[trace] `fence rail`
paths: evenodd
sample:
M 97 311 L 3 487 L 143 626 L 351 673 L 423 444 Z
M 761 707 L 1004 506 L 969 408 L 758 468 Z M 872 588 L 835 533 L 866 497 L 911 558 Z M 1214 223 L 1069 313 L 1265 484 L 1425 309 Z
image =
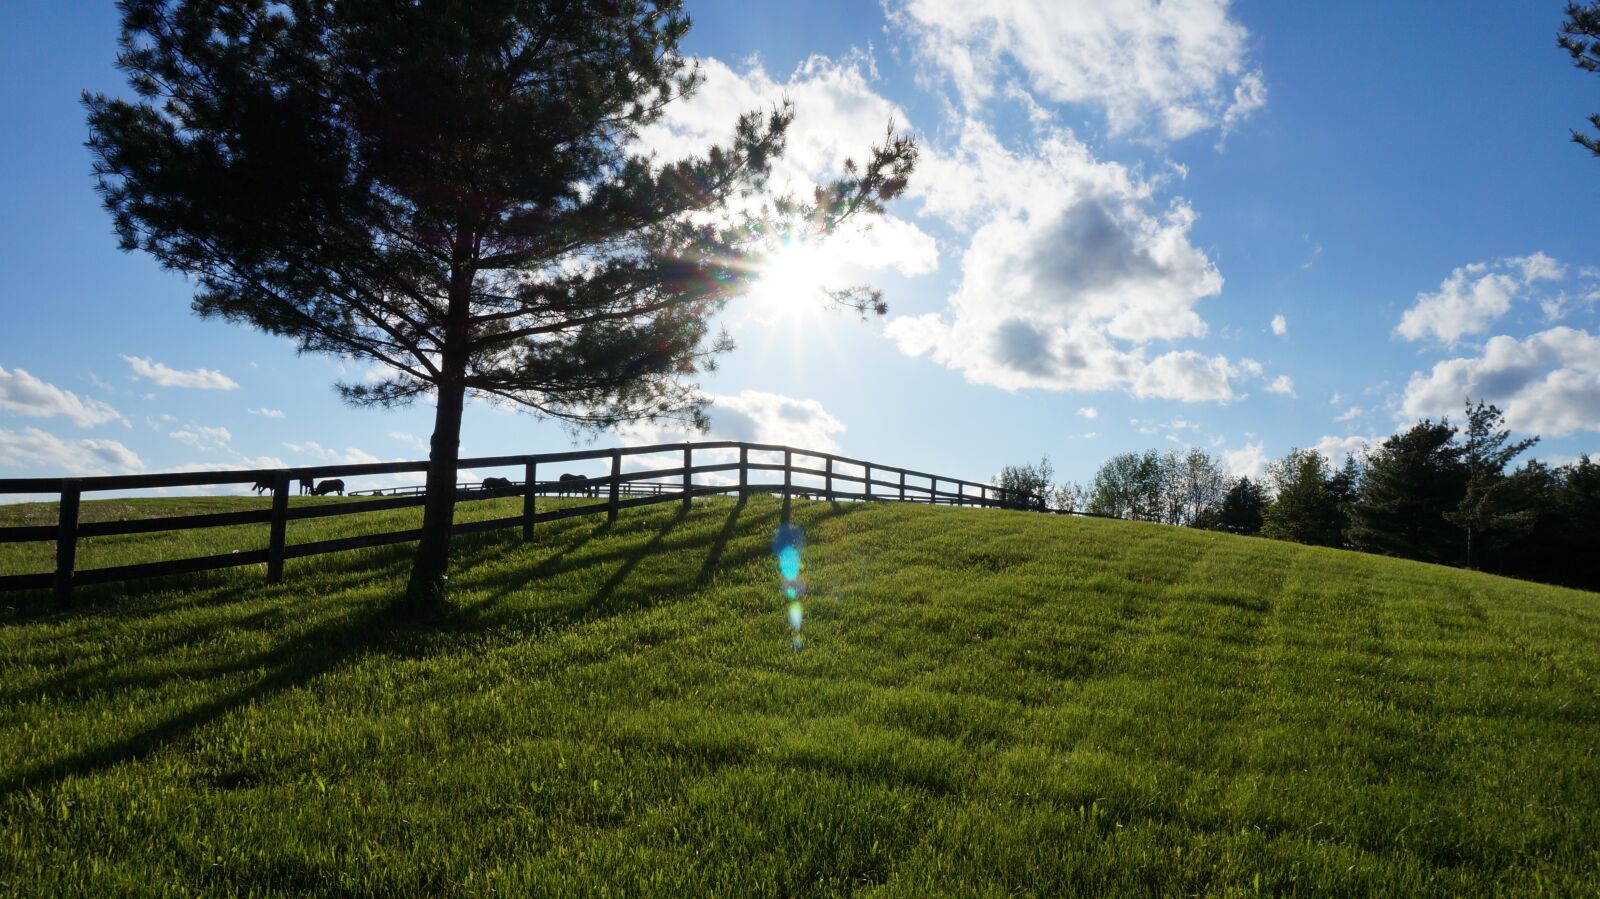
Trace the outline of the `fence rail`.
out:
M 57 525 L 0 527 L 0 543 L 53 541 L 57 547 L 54 571 L 0 574 L 0 591 L 51 589 L 59 603 L 70 603 L 73 587 L 266 563 L 268 582 L 281 582 L 287 559 L 419 540 L 420 528 L 295 544 L 287 544 L 287 522 L 419 506 L 425 502 L 424 488 L 414 487 L 351 491 L 351 496 L 372 497 L 339 504 L 291 505 L 291 486 L 303 478 L 321 479 L 426 472 L 427 461 L 313 466 L 304 468 L 193 472 L 98 477 L 0 479 L 0 494 L 55 493 L 59 496 Z M 493 486 L 458 484 L 457 501 L 522 497 L 520 515 L 452 525 L 452 535 L 521 527 L 523 539 L 531 539 L 538 523 L 603 512 L 614 522 L 620 510 L 678 500 L 686 509 L 697 495 L 768 493 L 823 500 L 891 501 L 1022 509 L 1043 509 L 1042 497 L 985 484 L 789 446 L 727 441 L 713 441 L 461 459 L 458 470 L 520 469 L 521 478 Z M 267 547 L 218 555 L 88 569 L 76 567 L 78 541 L 87 538 L 263 523 L 270 525 Z M 84 493 L 235 484 L 272 484 L 272 501 L 269 509 L 102 522 L 79 522 L 80 505 Z M 610 474 L 550 481 L 538 479 L 540 465 L 609 459 Z M 681 453 L 681 466 L 623 472 L 623 457 Z M 601 502 L 538 511 L 538 497 L 588 497 Z M 694 465 L 694 453 L 736 451 L 738 461 Z M 735 484 L 696 483 L 695 476 L 738 472 Z M 782 483 L 754 482 L 751 474 L 782 473 Z M 782 454 L 782 463 L 750 459 L 751 453 Z M 822 481 L 821 486 L 794 483 L 796 475 Z

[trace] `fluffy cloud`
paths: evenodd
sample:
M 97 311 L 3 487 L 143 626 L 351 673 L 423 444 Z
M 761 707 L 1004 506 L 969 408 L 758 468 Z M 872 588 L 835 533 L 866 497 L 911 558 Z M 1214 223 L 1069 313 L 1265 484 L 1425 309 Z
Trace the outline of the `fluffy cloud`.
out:
M 1565 266 L 1539 251 L 1529 256 L 1500 259 L 1490 263 L 1478 263 L 1456 268 L 1435 293 L 1419 293 L 1415 304 L 1403 314 L 1395 333 L 1412 342 L 1427 338 L 1453 345 L 1464 336 L 1483 332 L 1496 320 L 1510 310 L 1513 300 L 1526 296 L 1538 282 L 1557 280 L 1565 276 Z
M 1364 410 L 1359 406 L 1352 406 L 1340 415 L 1336 416 L 1335 421 L 1340 422 L 1346 422 L 1351 421 L 1360 416 Z
M 871 84 L 872 60 L 858 54 L 838 62 L 816 55 L 804 61 L 786 81 L 778 81 L 756 63 L 739 72 L 713 57 L 699 60 L 704 82 L 694 96 L 670 106 L 664 118 L 641 134 L 642 147 L 665 161 L 704 153 L 711 145 L 727 143 L 738 115 L 751 111 L 771 110 L 786 99 L 794 103 L 795 118 L 788 131 L 786 152 L 774 163 L 771 185 L 775 192 L 809 198 L 813 187 L 838 176 L 847 160 L 862 160 L 873 145 L 881 143 L 890 122 L 903 129 L 910 125 L 905 111 L 876 92 Z M 831 267 L 847 269 L 846 276 L 892 269 L 906 275 L 922 274 L 938 267 L 937 243 L 912 223 L 887 214 L 867 223 L 853 223 L 843 232 L 821 242 Z
M 192 447 L 204 449 L 218 449 L 225 448 L 231 441 L 231 434 L 226 427 L 191 426 L 186 428 L 170 432 L 170 437 Z
M 1555 327 L 1520 340 L 1504 335 L 1489 338 L 1480 356 L 1451 359 L 1437 363 L 1428 374 L 1414 373 L 1407 385 L 1400 409 L 1408 417 L 1437 417 L 1450 414 L 1459 416 L 1468 397 L 1493 403 L 1505 412 L 1507 424 L 1520 431 L 1560 437 L 1580 430 L 1600 430 L 1600 336 L 1568 327 Z
M 148 380 L 162 387 L 176 387 L 198 389 L 233 390 L 239 387 L 238 383 L 217 370 L 200 368 L 192 371 L 175 370 L 162 363 L 153 361 L 149 358 L 123 355 L 123 359 L 129 364 L 135 379 Z
M 1287 375 L 1279 375 L 1274 379 L 1265 387 L 1266 391 L 1292 397 L 1296 395 L 1293 381 L 1291 377 Z
M 98 400 L 81 398 L 75 394 L 43 381 L 19 368 L 8 371 L 0 366 L 0 410 L 33 417 L 64 416 L 80 427 L 88 427 L 112 421 L 128 422 L 117 410 Z
M 679 426 L 659 423 L 637 423 L 619 428 L 619 437 L 630 444 L 645 444 L 691 440 L 726 440 L 777 444 L 826 452 L 839 452 L 839 446 L 832 435 L 845 431 L 845 426 L 829 413 L 818 401 L 753 390 L 746 390 L 734 395 L 710 395 L 712 405 L 708 411 L 709 427 L 705 434 L 692 433 Z
M 262 407 L 248 410 L 249 414 L 274 419 L 283 419 L 286 417 L 284 411 L 270 408 Z
M 1099 413 L 1095 407 L 1082 407 L 1077 410 L 1077 413 L 1084 418 L 1092 420 L 1098 417 Z
M 1248 477 L 1254 480 L 1259 480 L 1265 476 L 1270 461 L 1265 452 L 1263 442 L 1257 441 L 1223 453 L 1222 464 L 1228 473 L 1237 477 Z
M 891 21 L 910 32 L 922 51 L 956 87 L 970 109 L 1019 79 L 1048 101 L 1091 104 L 1103 110 L 1114 135 L 1153 121 L 1166 137 L 1178 139 L 1219 124 L 1228 130 L 1266 103 L 1266 87 L 1260 73 L 1247 67 L 1248 31 L 1229 17 L 1230 0 L 1055 0 L 1046 4 L 1027 0 L 901 0 L 890 5 Z
M 1354 456 L 1358 458 L 1364 456 L 1370 447 L 1381 442 L 1381 438 L 1353 436 L 1342 437 L 1330 436 L 1323 436 L 1311 448 L 1330 460 L 1330 464 L 1334 467 L 1342 466 L 1347 458 Z
M 1270 327 L 1273 334 L 1277 336 L 1285 336 L 1288 328 L 1285 316 L 1281 314 L 1275 314 L 1270 323 Z
M 19 432 L 0 428 L 0 458 L 15 466 L 49 471 L 54 474 L 88 476 L 138 471 L 144 469 L 144 463 L 135 453 L 118 441 L 89 439 L 64 440 L 40 429 L 29 427 Z
M 1221 290 L 1222 278 L 1211 261 L 1188 240 L 1195 213 L 1181 201 L 1156 209 L 1152 200 L 1160 181 L 1141 178 L 1124 166 L 1099 160 L 1068 131 L 1052 131 L 1031 154 L 1016 153 L 1003 146 L 986 126 L 969 120 L 956 147 L 944 153 L 929 153 L 913 192 L 927 214 L 940 216 L 971 235 L 962 263 L 962 276 L 944 313 L 899 317 L 889 322 L 885 332 L 907 355 L 924 355 L 963 373 L 969 381 L 1009 389 L 1103 390 L 1121 388 L 1139 395 L 1195 401 L 1232 399 L 1230 380 L 1242 370 L 1222 357 L 1205 357 L 1193 351 L 1171 351 L 1149 360 L 1145 347 L 1151 341 L 1199 337 L 1208 330 L 1193 306 Z
M 352 447 L 341 450 L 334 448 L 325 447 L 313 441 L 307 441 L 303 443 L 283 442 L 283 446 L 290 451 L 302 457 L 310 457 L 310 461 L 329 464 L 365 464 L 386 461 L 366 451 L 356 447 Z M 387 461 L 409 461 L 401 458 Z

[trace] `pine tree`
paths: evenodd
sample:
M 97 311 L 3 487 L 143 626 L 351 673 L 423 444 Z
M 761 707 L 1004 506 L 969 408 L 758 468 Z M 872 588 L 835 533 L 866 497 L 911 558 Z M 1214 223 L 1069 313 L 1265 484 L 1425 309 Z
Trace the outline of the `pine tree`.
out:
M 1587 5 L 1569 1 L 1566 6 L 1566 18 L 1557 39 L 1558 45 L 1568 52 L 1575 66 L 1587 72 L 1600 73 L 1600 0 L 1592 0 Z M 1595 155 L 1600 156 L 1600 138 L 1572 131 L 1571 140 L 1588 149 Z M 1600 131 L 1600 114 L 1591 114 L 1587 119 L 1593 127 Z
M 1216 529 L 1245 534 L 1259 533 L 1263 523 L 1263 513 L 1266 503 L 1261 487 L 1247 477 L 1242 477 L 1232 483 L 1217 510 L 1214 523 L 1210 525 Z
M 1467 420 L 1461 457 L 1468 471 L 1465 493 L 1455 510 L 1446 514 L 1446 518 L 1463 529 L 1465 536 L 1465 565 L 1476 568 L 1481 556 L 1490 556 L 1532 528 L 1534 519 L 1527 497 L 1520 494 L 1504 473 L 1511 460 L 1538 442 L 1538 436 L 1512 442 L 1499 409 L 1480 400 L 1475 406 L 1469 402 L 1466 410 Z
M 874 212 L 903 190 L 916 158 L 911 140 L 894 136 L 803 202 L 765 196 L 770 165 L 782 152 L 792 112 L 786 105 L 730 123 L 731 141 L 698 157 L 659 163 L 638 150 L 640 131 L 696 87 L 700 77 L 678 48 L 691 23 L 678 0 L 488 0 L 474 3 L 233 0 L 122 0 L 122 48 L 118 58 L 138 99 L 85 96 L 100 191 L 125 249 L 140 249 L 196 281 L 195 311 L 293 339 L 300 349 L 377 362 L 387 373 L 378 383 L 339 386 L 352 404 L 398 404 L 429 396 L 436 403 L 423 530 L 406 596 L 425 609 L 444 601 L 462 415 L 467 396 L 504 401 L 587 428 L 665 417 L 702 425 L 704 403 L 691 378 L 729 344 L 708 337 L 708 317 L 757 278 L 762 254 L 791 232 L 828 230 L 854 214 Z M 882 313 L 881 300 L 871 291 L 841 293 L 842 302 Z
M 1395 556 L 1451 564 L 1461 561 L 1462 531 L 1445 517 L 1457 509 L 1466 493 L 1467 471 L 1462 459 L 1463 449 L 1454 443 L 1456 432 L 1446 419 L 1439 422 L 1424 421 L 1388 439 L 1369 456 L 1358 499 L 1348 510 L 1347 537 L 1359 549 Z

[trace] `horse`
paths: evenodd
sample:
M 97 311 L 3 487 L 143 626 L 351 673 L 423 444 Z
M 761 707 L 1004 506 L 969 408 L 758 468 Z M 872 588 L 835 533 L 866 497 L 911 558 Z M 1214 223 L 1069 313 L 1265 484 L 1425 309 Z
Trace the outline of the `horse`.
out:
M 257 480 L 253 485 L 251 489 L 260 495 L 266 491 L 274 490 L 275 486 L 272 479 Z
M 310 477 L 300 477 L 298 481 L 299 494 L 304 495 L 313 494 L 315 485 L 314 480 Z
M 337 493 L 340 497 L 344 496 L 345 488 L 344 482 L 340 479 L 328 479 L 314 486 L 313 495 L 318 496 L 322 496 L 332 493 Z
M 481 483 L 481 487 L 484 491 L 492 494 L 500 492 L 509 492 L 513 486 L 511 482 L 508 478 L 500 477 L 485 477 Z
M 564 473 L 559 476 L 560 487 L 559 491 L 563 496 L 570 492 L 582 494 L 587 493 L 590 488 L 587 484 L 572 485 L 572 482 L 586 482 L 588 479 L 580 475 L 568 473 Z

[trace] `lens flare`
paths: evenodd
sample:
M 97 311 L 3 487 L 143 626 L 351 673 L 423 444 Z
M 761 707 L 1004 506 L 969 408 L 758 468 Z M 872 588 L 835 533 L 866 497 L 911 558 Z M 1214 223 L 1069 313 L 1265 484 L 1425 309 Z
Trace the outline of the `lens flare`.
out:
M 791 631 L 791 644 L 796 653 L 804 647 L 800 634 L 804 619 L 804 608 L 799 598 L 805 591 L 805 585 L 801 578 L 804 535 L 799 527 L 789 522 L 783 522 L 773 537 L 772 546 L 781 578 L 781 595 L 788 600 L 787 615 Z

